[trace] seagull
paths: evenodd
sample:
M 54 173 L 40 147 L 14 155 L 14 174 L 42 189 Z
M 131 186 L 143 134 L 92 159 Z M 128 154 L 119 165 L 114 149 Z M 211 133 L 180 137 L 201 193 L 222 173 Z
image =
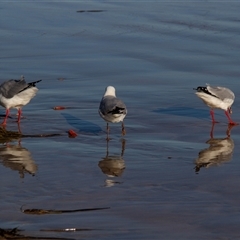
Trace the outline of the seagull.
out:
M 2 124 L 2 125 L 6 125 L 8 116 L 11 108 L 15 108 L 18 109 L 18 119 L 17 121 L 19 124 L 20 120 L 22 111 L 22 107 L 29 103 L 31 99 L 35 96 L 38 90 L 36 87 L 36 83 L 40 82 L 41 80 L 29 83 L 26 83 L 26 82 L 23 75 L 20 80 L 13 80 L 13 79 L 3 82 L 0 86 L 0 105 L 6 109 L 6 115 Z
M 233 121 L 230 116 L 231 113 L 232 115 L 232 109 L 231 107 L 234 101 L 235 97 L 234 93 L 229 89 L 224 87 L 217 86 L 217 87 L 210 86 L 209 84 L 205 84 L 208 86 L 204 87 L 200 86 L 193 90 L 197 90 L 196 95 L 200 98 L 201 98 L 206 105 L 211 108 L 210 112 L 213 124 L 214 123 L 218 123 L 215 121 L 214 114 L 214 109 L 216 108 L 224 110 L 229 122 L 229 124 L 234 125 L 238 125 L 238 123 L 233 122 Z
M 123 136 L 126 134 L 123 121 L 127 113 L 126 105 L 121 100 L 117 98 L 115 93 L 115 89 L 113 86 L 109 86 L 105 88 L 105 93 L 100 103 L 99 109 L 99 113 L 102 118 L 107 122 L 107 140 L 109 140 L 108 136 L 109 134 L 109 122 L 111 123 L 115 123 L 122 122 L 122 134 Z

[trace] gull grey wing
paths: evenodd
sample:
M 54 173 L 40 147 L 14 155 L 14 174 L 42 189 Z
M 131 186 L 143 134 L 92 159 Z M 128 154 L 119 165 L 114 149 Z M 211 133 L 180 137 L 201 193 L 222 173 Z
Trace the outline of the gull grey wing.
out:
M 235 100 L 235 96 L 233 92 L 229 89 L 222 87 L 213 87 L 209 85 L 208 84 L 207 88 L 209 92 L 222 100 L 227 99 Z
M 15 95 L 19 93 L 21 91 L 28 86 L 24 79 L 20 79 L 22 80 L 9 80 L 5 82 L 0 85 L 0 93 L 6 98 L 11 98 Z
M 110 113 L 115 114 L 121 113 L 126 114 L 126 105 L 119 99 L 115 97 L 111 96 L 107 96 L 103 98 L 100 104 L 100 106 L 99 108 L 102 114 L 105 115 Z

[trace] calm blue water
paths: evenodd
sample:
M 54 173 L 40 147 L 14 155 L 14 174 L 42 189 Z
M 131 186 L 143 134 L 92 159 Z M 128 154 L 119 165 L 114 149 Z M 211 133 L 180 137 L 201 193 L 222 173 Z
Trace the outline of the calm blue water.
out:
M 227 120 L 222 110 L 216 111 L 216 119 L 221 122 L 214 127 L 214 144 L 205 143 L 210 139 L 211 125 L 208 108 L 195 96 L 193 88 L 206 83 L 229 87 L 235 92 L 236 98 L 233 108 L 232 119 L 240 123 L 240 104 L 239 71 L 240 53 L 239 2 L 198 2 L 194 1 L 162 2 L 147 1 L 141 2 L 94 1 L 54 2 L 27 2 L 0 2 L 0 39 L 0 59 L 1 81 L 24 75 L 27 81 L 42 79 L 37 96 L 23 110 L 24 118 L 21 123 L 21 129 L 24 134 L 45 134 L 58 133 L 62 135 L 49 138 L 27 138 L 0 145 L 1 202 L 0 229 L 17 228 L 24 230 L 18 234 L 36 237 L 53 237 L 75 239 L 239 239 L 240 207 L 239 174 L 240 164 L 239 160 L 240 126 L 231 129 L 231 138 L 226 142 Z M 124 100 L 129 110 L 125 123 L 127 135 L 122 139 L 120 124 L 110 125 L 112 139 L 107 147 L 105 131 L 106 123 L 98 116 L 98 107 L 105 88 L 108 84 L 116 87 L 118 97 Z M 110 209 L 99 211 L 41 215 L 27 215 L 20 211 L 22 204 L 24 209 L 36 208 L 41 209 L 70 210 L 83 208 L 110 207 Z M 15 113 L 13 109 L 13 119 L 9 119 L 7 129 L 16 132 Z M 77 138 L 67 138 L 69 128 L 79 133 Z M 65 228 L 88 229 L 88 231 L 62 232 Z M 202 162 L 197 158 L 202 150 L 207 155 Z M 61 111 L 54 111 L 53 106 L 70 107 Z M 196 173 L 196 164 L 200 170 Z M 103 10 L 98 12 L 90 10 Z M 215 156 L 215 161 L 210 160 Z

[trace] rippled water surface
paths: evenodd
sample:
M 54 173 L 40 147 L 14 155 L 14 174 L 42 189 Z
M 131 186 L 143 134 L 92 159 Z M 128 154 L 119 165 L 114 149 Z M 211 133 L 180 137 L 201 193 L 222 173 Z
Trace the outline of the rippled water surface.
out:
M 216 118 L 220 123 L 211 126 L 208 108 L 195 96 L 193 88 L 206 83 L 228 87 L 235 92 L 236 98 L 233 108 L 233 120 L 240 122 L 239 54 L 240 46 L 240 4 L 236 2 L 156 2 L 152 1 L 136 2 L 99 1 L 51 2 L 1 2 L 0 7 L 0 35 L 1 39 L 0 52 L 1 82 L 11 78 L 18 79 L 23 74 L 28 81 L 43 79 L 38 85 L 39 93 L 23 110 L 24 117 L 21 122 L 21 130 L 24 135 L 61 134 L 53 137 L 27 137 L 0 145 L 1 203 L 0 228 L 6 230 L 17 228 L 22 231 L 15 233 L 29 237 L 69 239 L 239 239 L 240 209 L 239 171 L 240 137 L 240 126 L 229 128 L 223 111 L 217 109 Z M 106 142 L 106 124 L 98 114 L 98 106 L 107 85 L 113 85 L 117 91 L 117 96 L 126 102 L 128 114 L 125 120 L 126 136 L 122 137 L 120 124 L 110 124 L 111 141 Z M 27 214 L 26 209 L 58 210 L 74 210 L 105 207 L 109 209 L 91 211 L 61 212 L 51 211 L 44 214 Z M 12 109 L 12 118 L 8 119 L 7 130 L 17 131 L 16 111 Z M 67 132 L 70 128 L 79 135 L 75 138 L 69 138 Z M 56 106 L 65 106 L 64 110 L 52 110 Z M 214 139 L 209 139 L 212 128 Z M 0 113 L 2 119 L 5 112 L 3 108 Z

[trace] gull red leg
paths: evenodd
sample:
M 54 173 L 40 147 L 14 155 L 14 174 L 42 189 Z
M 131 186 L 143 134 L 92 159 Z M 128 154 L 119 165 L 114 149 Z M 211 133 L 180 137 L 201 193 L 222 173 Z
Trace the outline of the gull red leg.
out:
M 22 112 L 22 109 L 20 107 L 18 110 L 18 118 L 17 122 L 20 123 L 21 116 Z
M 0 125 L 6 125 L 8 116 L 9 116 L 10 110 L 8 109 L 6 109 L 6 113 L 3 123 Z
M 214 110 L 212 109 L 211 108 L 210 113 L 212 119 L 212 123 L 217 123 L 219 122 L 215 121 L 214 114 Z
M 233 122 L 228 112 L 229 111 L 225 111 L 225 113 L 228 119 L 229 123 L 229 124 L 234 125 L 238 125 L 238 123 Z

